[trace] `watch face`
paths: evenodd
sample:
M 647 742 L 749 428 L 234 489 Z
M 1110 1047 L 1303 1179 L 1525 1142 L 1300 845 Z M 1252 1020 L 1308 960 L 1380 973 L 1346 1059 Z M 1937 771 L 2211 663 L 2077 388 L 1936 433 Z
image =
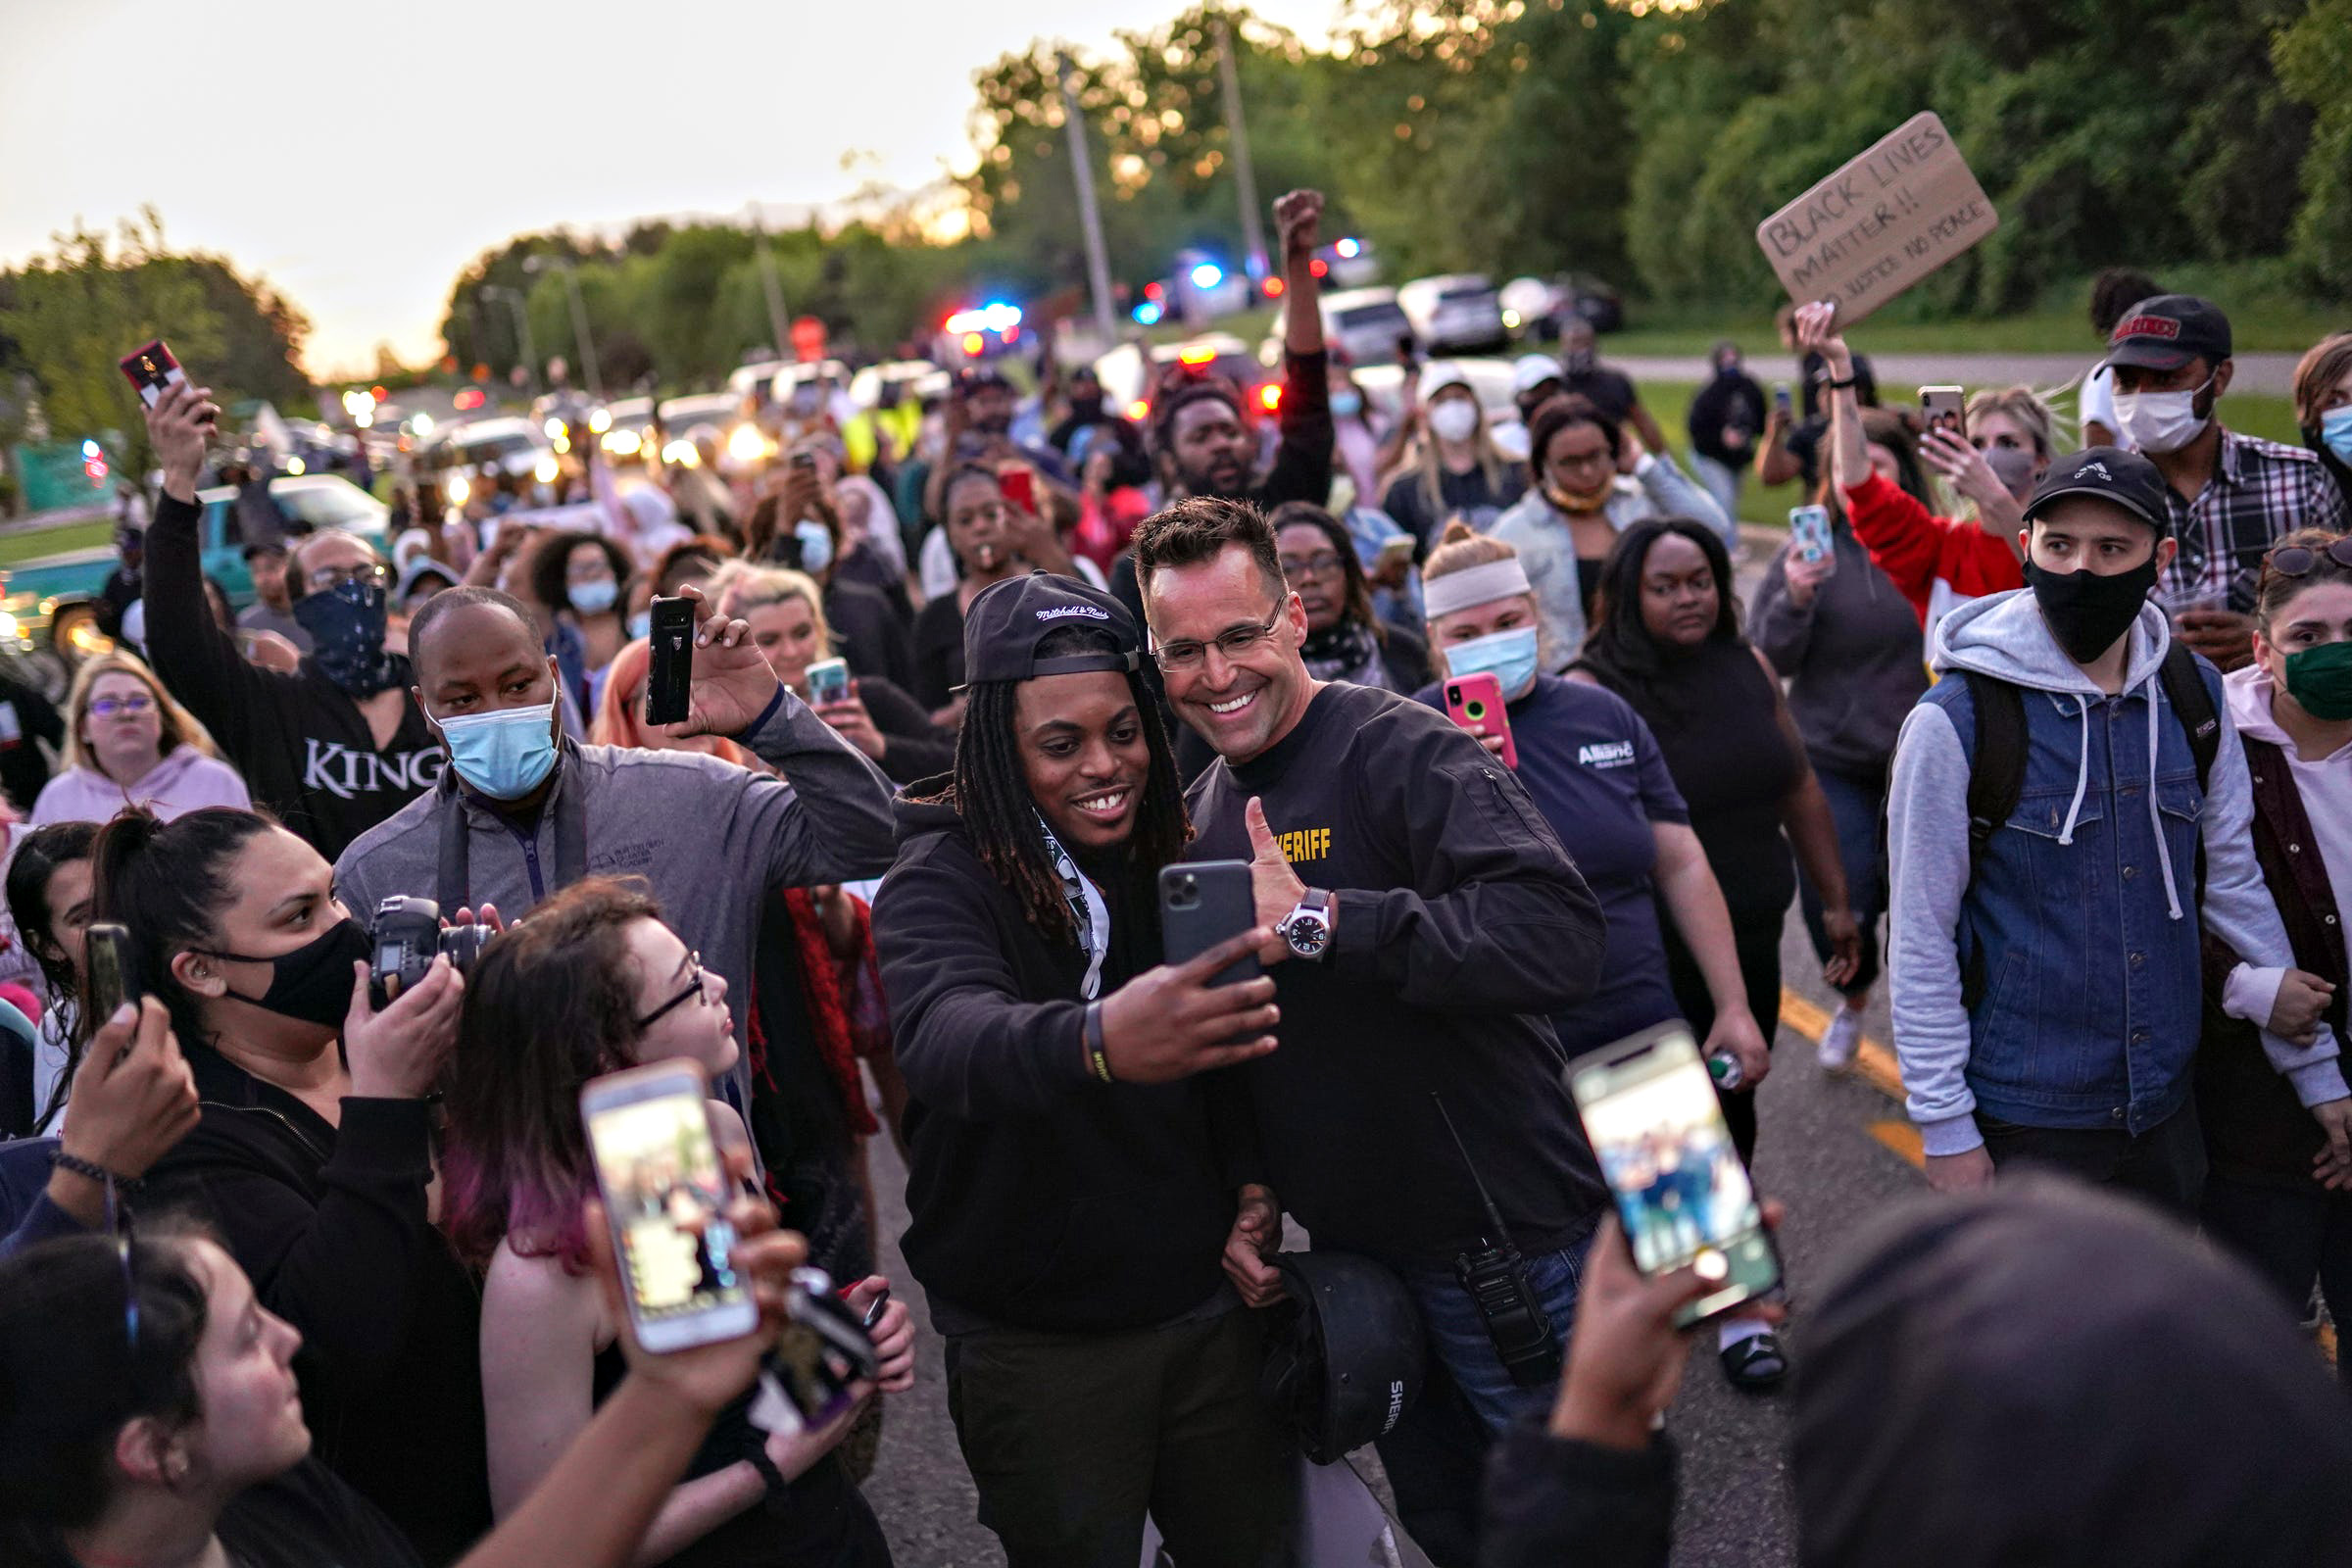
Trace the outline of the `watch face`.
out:
M 1284 926 L 1282 934 L 1293 951 L 1303 956 L 1318 956 L 1328 942 L 1328 927 L 1322 920 L 1311 914 L 1301 912 L 1294 915 Z

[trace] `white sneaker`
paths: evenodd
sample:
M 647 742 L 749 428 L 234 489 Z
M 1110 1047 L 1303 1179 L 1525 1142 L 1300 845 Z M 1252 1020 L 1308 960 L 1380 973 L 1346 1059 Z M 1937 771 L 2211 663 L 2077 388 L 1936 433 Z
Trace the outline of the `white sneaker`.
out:
M 1822 1067 L 1830 1072 L 1843 1072 L 1850 1067 L 1861 1040 L 1862 1012 L 1849 1007 L 1838 1006 L 1818 1046 L 1818 1058 Z

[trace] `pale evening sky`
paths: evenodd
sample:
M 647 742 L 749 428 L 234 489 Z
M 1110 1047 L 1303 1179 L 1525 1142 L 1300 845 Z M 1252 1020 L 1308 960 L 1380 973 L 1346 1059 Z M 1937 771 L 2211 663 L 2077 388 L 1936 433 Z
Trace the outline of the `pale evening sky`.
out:
M 312 317 L 311 369 L 365 371 L 380 339 L 413 363 L 438 352 L 437 326 L 450 284 L 477 254 L 514 234 L 563 224 L 604 226 L 665 214 L 741 215 L 755 199 L 773 210 L 838 202 L 873 181 L 913 189 L 969 166 L 973 73 L 1037 36 L 1102 50 L 1116 28 L 1150 28 L 1178 13 L 1185 0 L 680 0 L 635 4 L 442 0 L 0 0 L 0 266 L 21 262 L 79 220 L 102 231 L 152 203 L 174 248 L 214 250 L 281 290 Z M 1325 39 L 1339 0 L 1256 0 L 1251 9 L 1317 44 Z

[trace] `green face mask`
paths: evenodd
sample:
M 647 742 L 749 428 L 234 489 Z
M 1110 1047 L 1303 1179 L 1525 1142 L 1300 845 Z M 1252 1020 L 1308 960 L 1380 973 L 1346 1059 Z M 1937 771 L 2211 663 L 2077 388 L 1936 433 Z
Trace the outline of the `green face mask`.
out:
M 2289 695 L 2314 718 L 2330 721 L 2352 720 L 2352 640 L 2316 646 L 2289 654 L 2284 661 L 2285 687 Z

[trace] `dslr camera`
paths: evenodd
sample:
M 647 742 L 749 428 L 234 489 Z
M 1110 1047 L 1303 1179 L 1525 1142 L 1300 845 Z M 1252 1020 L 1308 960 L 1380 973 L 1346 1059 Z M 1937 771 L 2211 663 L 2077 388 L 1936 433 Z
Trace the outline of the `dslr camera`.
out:
M 391 896 L 379 903 L 371 926 L 373 949 L 370 970 L 370 1004 L 381 1009 L 407 988 L 420 982 L 437 955 L 447 955 L 461 976 L 468 974 L 494 932 L 479 923 L 443 927 L 438 903 L 425 898 Z

